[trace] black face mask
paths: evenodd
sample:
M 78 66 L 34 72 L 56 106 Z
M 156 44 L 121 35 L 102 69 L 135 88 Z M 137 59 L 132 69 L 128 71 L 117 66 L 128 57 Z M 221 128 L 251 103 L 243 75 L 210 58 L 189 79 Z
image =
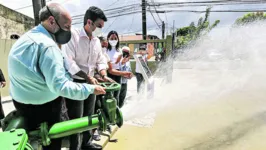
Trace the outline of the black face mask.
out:
M 70 31 L 66 31 L 64 30 L 58 25 L 60 28 L 55 34 L 54 32 L 56 42 L 60 44 L 65 44 L 69 42 L 71 38 L 71 32 Z
M 65 44 L 69 42 L 71 38 L 71 31 L 67 31 L 62 29 L 60 25 L 58 23 L 56 19 L 55 20 L 56 24 L 59 26 L 59 30 L 55 33 L 53 33 L 55 37 L 55 41 L 59 44 Z M 51 15 L 55 18 L 54 16 L 49 9 L 47 5 L 47 9 Z

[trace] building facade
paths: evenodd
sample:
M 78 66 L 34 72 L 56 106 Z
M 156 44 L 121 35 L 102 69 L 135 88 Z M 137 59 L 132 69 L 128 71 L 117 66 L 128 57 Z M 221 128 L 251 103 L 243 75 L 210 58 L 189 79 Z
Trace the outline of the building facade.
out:
M 32 18 L 15 11 L 0 4 L 0 39 L 16 39 L 27 31 L 34 27 L 34 19 Z

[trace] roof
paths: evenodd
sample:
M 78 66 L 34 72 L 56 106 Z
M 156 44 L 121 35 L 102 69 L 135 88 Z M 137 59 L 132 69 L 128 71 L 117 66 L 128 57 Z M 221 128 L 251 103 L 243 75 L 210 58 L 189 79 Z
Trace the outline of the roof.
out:
M 142 40 L 143 38 L 142 39 L 142 34 L 137 34 L 135 35 L 121 35 L 119 36 L 120 40 L 121 41 L 129 41 L 138 40 Z M 147 36 L 149 40 L 151 37 L 155 37 L 155 39 L 159 39 L 157 36 L 153 35 L 149 35 Z
M 119 39 L 120 37 L 120 41 L 127 41 L 138 40 L 142 40 L 142 35 L 120 35 Z

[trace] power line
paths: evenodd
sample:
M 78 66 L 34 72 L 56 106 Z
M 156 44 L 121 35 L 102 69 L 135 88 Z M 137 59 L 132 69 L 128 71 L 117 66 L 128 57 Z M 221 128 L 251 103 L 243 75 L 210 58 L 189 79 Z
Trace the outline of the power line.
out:
M 137 6 L 140 6 L 140 4 L 132 4 L 130 5 L 117 7 L 115 8 L 107 9 L 103 10 L 104 12 L 115 11 L 119 13 L 120 12 L 122 12 L 128 10 L 133 9 Z M 74 19 L 79 17 L 83 17 L 85 15 L 83 14 L 79 14 L 81 15 L 75 15 L 71 17 Z M 107 14 L 109 13 L 104 13 Z
M 159 15 L 160 14 L 156 13 L 160 21 L 161 23 L 162 21 L 162 20 Z M 155 3 L 154 0 L 151 0 L 151 1 L 154 5 Z M 155 4 L 154 6 L 154 8 L 157 12 Z
M 116 10 L 117 11 L 112 11 L 108 13 L 107 12 L 107 16 L 109 15 L 110 17 L 108 18 L 112 17 L 116 17 L 116 15 L 120 15 L 119 14 L 123 13 L 121 14 L 126 13 L 127 14 L 125 15 L 133 14 L 135 14 L 129 11 L 136 11 L 135 8 L 141 8 L 136 6 L 139 6 L 139 4 L 134 4 L 134 7 L 133 5 L 125 6 L 114 8 L 113 7 L 112 10 Z M 243 2 L 237 1 L 236 0 L 234 1 L 229 3 L 217 4 L 218 3 L 212 4 L 212 6 L 223 5 L 238 5 L 242 4 L 240 5 L 251 4 L 255 4 L 258 5 L 256 4 L 266 3 L 266 1 L 259 1 L 259 2 L 261 3 L 255 3 L 258 2 L 258 1 L 252 1 L 253 2 L 251 3 L 251 1 L 242 1 Z M 208 6 L 207 4 L 201 5 L 197 4 L 199 5 L 189 5 L 167 6 L 170 7 L 185 7 L 198 6 L 196 7 L 201 6 Z M 81 19 L 84 16 L 82 15 L 75 15 L 77 16 L 73 16 L 73 20 Z M 159 11 L 156 11 L 157 9 L 155 11 L 155 13 L 159 13 Z M 210 2 L 212 1 L 207 1 Z M 181 2 L 184 3 L 186 2 Z M 165 3 L 168 4 L 170 3 Z M 119 9 L 122 8 L 124 9 Z M 110 10 L 111 10 L 111 9 L 107 9 Z M 125 12 L 130 12 L 128 13 Z M 82 17 L 77 17 L 80 16 Z M 187 1 L 186 3 L 188 3 Z M 150 6 L 152 6 L 151 4 Z M 161 5 L 160 7 L 162 7 Z M 164 5 L 163 7 L 165 7 Z M 138 13 L 137 11 L 136 13 Z
M 261 9 L 247 10 L 242 9 L 244 10 L 210 10 L 210 12 L 264 12 L 266 11 L 266 7 L 265 9 Z M 195 10 L 167 10 L 161 11 L 159 10 L 156 12 L 160 13 L 164 13 L 177 12 L 186 12 L 199 13 L 203 13 L 207 11 L 205 10 L 201 11 Z
M 133 14 L 132 19 L 132 21 L 129 27 L 127 32 L 129 32 L 131 29 L 134 21 L 135 15 L 136 14 Z
M 120 16 L 116 17 L 110 25 L 106 28 L 104 32 L 108 30 L 119 17 Z
M 165 13 L 180 12 L 184 12 L 199 13 L 204 13 L 207 11 L 205 10 L 200 11 L 196 10 L 173 10 L 175 9 L 171 10 L 157 10 L 157 11 L 149 9 L 151 10 L 148 10 L 152 13 Z M 219 13 L 225 12 L 223 13 L 230 12 L 256 12 L 261 11 L 265 12 L 266 11 L 266 7 L 265 9 L 253 9 L 247 10 L 249 9 L 235 10 L 210 10 L 210 12 L 221 12 Z M 132 14 L 141 13 L 141 11 L 133 11 L 135 12 L 130 12 L 119 14 L 108 16 L 106 17 L 111 18 L 112 18 L 120 16 L 130 15 Z M 81 22 L 77 23 L 79 22 L 73 24 L 79 24 L 83 22 Z M 153 14 L 152 16 L 154 17 Z
M 105 8 L 107 8 L 115 4 L 119 1 L 121 0 L 118 0 L 112 3 Z
M 29 5 L 27 6 L 26 6 L 14 9 L 14 10 L 18 10 L 30 7 L 33 5 Z
M 150 9 L 149 7 L 149 11 L 153 18 L 153 19 L 158 27 L 159 27 L 160 30 L 161 28 L 159 24 L 158 24 Z
M 182 2 L 156 2 L 158 3 L 154 5 L 159 6 L 166 5 L 170 5 L 177 4 L 175 5 L 184 4 L 205 4 L 218 3 L 222 3 L 229 2 L 227 3 L 234 2 L 250 2 L 248 3 L 257 2 L 264 2 L 266 1 L 259 0 L 255 1 L 257 0 L 244 0 L 246 1 L 240 0 L 217 0 L 215 1 L 194 1 L 184 2 L 186 1 Z M 151 4 L 150 6 L 152 6 Z
M 173 8 L 180 7 L 193 7 L 208 6 L 218 6 L 233 5 L 252 5 L 265 4 L 265 2 L 232 2 L 228 3 L 218 3 L 202 4 L 173 4 L 165 6 L 166 5 L 158 6 L 161 8 L 169 7 L 171 8 L 175 7 Z M 154 5 L 149 5 L 152 6 Z
M 26 8 L 33 6 L 32 4 L 30 5 L 25 6 L 18 8 L 17 8 L 13 10 L 18 10 Z M 46 2 L 53 1 L 51 0 L 46 0 Z

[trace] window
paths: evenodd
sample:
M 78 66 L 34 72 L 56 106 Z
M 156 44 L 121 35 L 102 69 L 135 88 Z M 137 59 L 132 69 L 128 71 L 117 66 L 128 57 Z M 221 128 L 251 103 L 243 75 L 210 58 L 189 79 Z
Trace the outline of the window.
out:
M 10 39 L 19 39 L 20 36 L 16 34 L 12 34 L 10 37 Z

